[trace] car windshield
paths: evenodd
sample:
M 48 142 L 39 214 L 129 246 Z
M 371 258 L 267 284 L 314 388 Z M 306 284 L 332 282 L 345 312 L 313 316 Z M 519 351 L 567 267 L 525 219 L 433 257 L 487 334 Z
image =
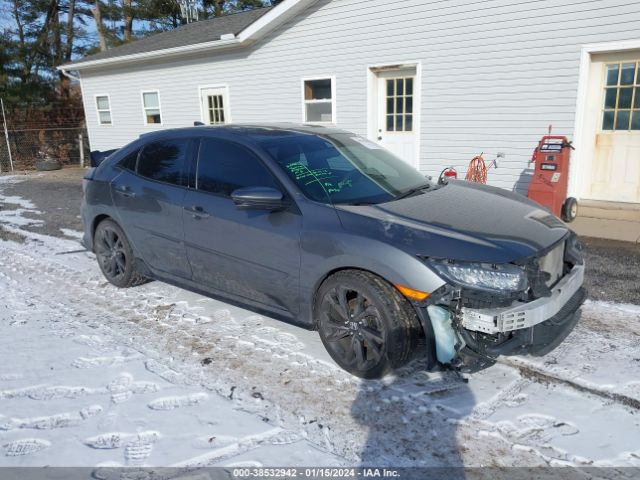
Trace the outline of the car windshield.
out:
M 260 144 L 295 183 L 307 197 L 318 202 L 334 204 L 376 204 L 390 201 L 405 195 L 417 188 L 432 186 L 426 177 L 400 159 L 369 140 L 351 134 L 336 134 L 319 136 L 313 134 L 294 133 L 261 140 Z

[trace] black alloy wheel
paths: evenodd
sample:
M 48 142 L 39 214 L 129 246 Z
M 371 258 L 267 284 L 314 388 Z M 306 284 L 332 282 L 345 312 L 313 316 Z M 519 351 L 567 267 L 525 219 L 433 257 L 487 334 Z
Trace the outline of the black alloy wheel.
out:
M 317 325 L 322 341 L 331 357 L 344 369 L 357 376 L 364 378 L 378 378 L 408 361 L 422 333 L 420 325 L 412 306 L 408 302 L 395 288 L 371 273 L 351 270 L 336 273 L 325 281 L 318 292 L 315 314 Z
M 363 293 L 338 286 L 330 290 L 324 298 L 322 312 L 324 320 L 323 325 L 323 333 L 332 350 L 340 355 L 342 360 L 354 369 L 364 371 L 368 370 L 380 362 L 383 358 L 385 330 L 379 311 Z
M 146 278 L 138 273 L 135 267 L 133 251 L 122 229 L 113 220 L 107 219 L 101 222 L 96 229 L 94 237 L 94 250 L 101 270 L 106 279 L 115 286 L 123 288 L 134 286 L 145 282 Z

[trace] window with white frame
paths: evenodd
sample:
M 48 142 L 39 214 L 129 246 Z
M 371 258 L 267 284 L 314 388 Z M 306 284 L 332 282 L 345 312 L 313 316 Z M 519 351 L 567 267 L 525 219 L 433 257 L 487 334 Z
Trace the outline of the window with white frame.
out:
M 304 116 L 304 122 L 309 123 L 335 123 L 335 82 L 334 78 L 319 78 L 317 79 L 307 79 L 303 80 Z
M 602 131 L 635 131 L 640 130 L 640 61 L 636 62 L 625 62 L 606 65 L 606 79 L 602 126 Z
M 112 123 L 110 105 L 110 100 L 108 95 L 96 95 L 96 110 L 97 108 L 98 121 L 100 125 L 111 125 Z
M 158 91 L 148 91 L 142 93 L 142 98 L 145 122 L 145 124 L 162 124 L 161 115 L 159 93 Z

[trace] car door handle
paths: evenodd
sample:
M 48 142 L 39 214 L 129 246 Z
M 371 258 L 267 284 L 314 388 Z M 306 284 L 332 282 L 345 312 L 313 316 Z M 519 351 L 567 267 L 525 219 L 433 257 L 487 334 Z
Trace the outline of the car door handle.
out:
M 135 192 L 133 192 L 129 186 L 116 186 L 115 188 L 115 192 L 123 196 L 128 197 L 135 197 Z
M 204 207 L 194 205 L 195 206 L 184 207 L 184 210 L 192 215 L 193 218 L 207 218 L 211 215 L 202 208 Z

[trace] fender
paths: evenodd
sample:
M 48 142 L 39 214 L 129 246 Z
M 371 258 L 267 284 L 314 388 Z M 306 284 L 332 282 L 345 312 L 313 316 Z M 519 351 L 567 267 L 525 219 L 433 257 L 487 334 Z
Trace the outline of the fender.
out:
M 413 289 L 431 293 L 446 283 L 423 262 L 416 257 L 384 242 L 344 233 L 333 232 L 331 235 L 319 232 L 304 232 L 301 241 L 302 253 L 300 283 L 300 320 L 313 326 L 313 306 L 316 292 L 324 280 L 334 272 L 347 269 L 356 269 L 368 271 L 384 279 L 394 285 L 402 285 Z

